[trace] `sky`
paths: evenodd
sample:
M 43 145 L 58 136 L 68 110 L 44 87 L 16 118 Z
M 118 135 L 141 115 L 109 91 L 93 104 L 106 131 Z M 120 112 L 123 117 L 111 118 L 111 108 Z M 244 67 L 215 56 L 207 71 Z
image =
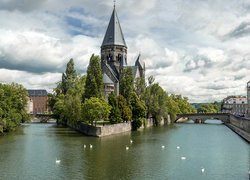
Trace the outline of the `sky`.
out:
M 158 83 L 170 94 L 180 94 L 189 98 L 190 102 L 208 102 L 219 101 L 230 95 L 246 95 L 246 85 L 250 78 L 250 0 L 149 0 L 116 0 L 116 9 L 128 49 L 128 64 L 133 65 L 139 53 L 146 66 L 146 77 L 153 75 Z M 61 79 L 61 75 L 65 71 L 66 65 L 70 58 L 74 59 L 76 69 L 81 74 L 85 74 L 91 54 L 100 55 L 100 48 L 113 8 L 114 1 L 109 0 L 7 0 L 0 0 L 0 83 L 9 83 L 14 82 L 22 84 L 29 89 L 46 89 L 51 93 Z

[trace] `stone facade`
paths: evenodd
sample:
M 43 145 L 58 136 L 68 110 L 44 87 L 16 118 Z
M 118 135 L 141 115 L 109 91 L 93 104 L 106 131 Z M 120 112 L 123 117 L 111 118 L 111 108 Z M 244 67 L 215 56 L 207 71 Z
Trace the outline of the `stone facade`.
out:
M 68 124 L 68 126 L 86 135 L 91 136 L 100 137 L 112 135 L 121 133 L 128 132 L 132 130 L 131 124 L 130 122 L 126 123 L 122 123 L 109 125 L 101 126 L 94 126 L 86 124 L 79 122 L 76 124 Z
M 248 102 L 247 111 L 247 116 L 250 117 L 250 80 L 247 84 L 247 104 Z
M 141 63 L 140 58 L 140 54 L 137 59 L 134 66 L 127 66 L 127 47 L 123 34 L 119 21 L 116 11 L 115 7 L 114 7 L 108 26 L 101 47 L 101 64 L 103 76 L 104 88 L 104 95 L 106 99 L 111 92 L 113 92 L 117 95 L 119 95 L 119 84 L 121 78 L 121 74 L 124 68 L 128 68 L 128 67 L 132 68 L 134 77 L 134 79 L 139 78 L 141 78 L 145 76 L 145 65 Z
M 221 111 L 224 113 L 229 113 L 238 115 L 242 115 L 242 116 L 247 114 L 247 110 L 248 106 L 247 99 L 245 96 L 228 96 L 227 98 L 223 99 L 222 104 Z

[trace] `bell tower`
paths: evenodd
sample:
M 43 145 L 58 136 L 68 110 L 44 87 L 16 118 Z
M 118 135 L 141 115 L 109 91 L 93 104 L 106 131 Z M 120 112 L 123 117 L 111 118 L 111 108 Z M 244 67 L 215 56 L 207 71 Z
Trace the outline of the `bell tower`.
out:
M 123 67 L 127 65 L 127 48 L 125 40 L 122 31 L 116 11 L 115 4 L 113 10 L 103 41 L 101 47 L 101 56 L 102 68 L 106 63 L 111 68 L 118 81 L 120 80 L 120 75 L 122 71 Z

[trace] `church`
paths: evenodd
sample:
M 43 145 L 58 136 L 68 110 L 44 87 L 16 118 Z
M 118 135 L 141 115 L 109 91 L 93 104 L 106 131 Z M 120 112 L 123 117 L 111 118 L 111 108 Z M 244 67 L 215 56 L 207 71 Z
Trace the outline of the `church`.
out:
M 109 93 L 113 92 L 117 95 L 119 95 L 119 87 L 121 76 L 123 69 L 128 68 L 132 68 L 133 72 L 133 76 L 134 80 L 137 78 L 145 78 L 145 64 L 140 62 L 140 53 L 135 61 L 135 66 L 127 66 L 127 46 L 123 34 L 119 21 L 116 10 L 115 5 L 105 34 L 101 47 L 101 66 L 103 75 L 104 91 L 104 95 L 107 100 Z

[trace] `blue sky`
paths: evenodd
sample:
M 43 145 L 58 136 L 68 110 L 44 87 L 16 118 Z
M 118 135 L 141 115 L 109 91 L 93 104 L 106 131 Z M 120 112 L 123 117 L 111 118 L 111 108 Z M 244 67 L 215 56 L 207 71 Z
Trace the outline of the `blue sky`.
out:
M 189 98 L 191 102 L 202 102 L 219 101 L 229 95 L 246 95 L 246 84 L 250 79 L 250 0 L 175 0 L 153 0 L 147 1 L 119 0 L 115 4 L 128 48 L 128 63 L 133 64 L 140 51 L 142 59 L 146 64 L 146 76 L 153 75 L 163 88 L 170 93 L 181 94 Z M 93 0 L 35 0 L 1 0 L 0 8 L 0 82 L 6 83 L 15 82 L 23 84 L 27 88 L 44 88 L 50 91 L 54 88 L 56 83 L 61 79 L 61 74 L 70 58 L 74 59 L 78 71 L 85 74 L 89 59 L 92 53 L 99 54 L 101 45 L 113 7 L 113 1 Z

